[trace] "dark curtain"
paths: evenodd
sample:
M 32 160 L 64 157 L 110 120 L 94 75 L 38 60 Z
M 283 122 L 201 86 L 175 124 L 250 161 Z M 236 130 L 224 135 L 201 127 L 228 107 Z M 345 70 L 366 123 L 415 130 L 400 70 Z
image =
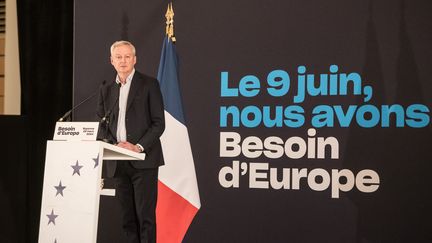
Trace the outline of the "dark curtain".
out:
M 17 6 L 21 75 L 22 95 L 21 100 L 22 115 L 27 116 L 29 133 L 28 139 L 29 149 L 28 157 L 27 212 L 27 242 L 37 242 L 39 223 L 44 167 L 46 140 L 51 140 L 56 120 L 66 111 L 71 108 L 72 103 L 73 43 L 73 0 L 17 0 Z

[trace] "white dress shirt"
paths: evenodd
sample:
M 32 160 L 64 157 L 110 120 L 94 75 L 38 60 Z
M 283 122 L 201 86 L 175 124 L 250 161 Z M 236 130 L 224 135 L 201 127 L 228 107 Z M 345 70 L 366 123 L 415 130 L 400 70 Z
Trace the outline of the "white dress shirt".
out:
M 116 83 L 121 84 L 120 91 L 119 96 L 119 112 L 117 128 L 117 142 L 123 142 L 127 141 L 127 134 L 125 121 L 126 117 L 126 109 L 128 96 L 132 81 L 134 73 L 135 73 L 135 69 L 133 69 L 130 75 L 126 78 L 126 83 L 122 85 L 120 81 L 118 74 L 116 78 Z

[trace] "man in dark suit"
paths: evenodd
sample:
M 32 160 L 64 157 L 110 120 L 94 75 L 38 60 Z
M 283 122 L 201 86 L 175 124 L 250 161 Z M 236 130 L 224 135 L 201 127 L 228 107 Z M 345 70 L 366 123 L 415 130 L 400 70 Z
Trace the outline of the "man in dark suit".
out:
M 106 161 L 107 177 L 114 176 L 116 183 L 116 192 L 122 208 L 123 228 L 129 243 L 139 243 L 156 242 L 156 218 L 155 213 L 157 198 L 157 189 L 158 167 L 164 164 L 161 146 L 159 138 L 163 133 L 165 126 L 163 101 L 158 81 L 155 79 L 142 74 L 135 70 L 136 58 L 135 47 L 128 41 L 117 41 L 111 47 L 111 63 L 117 72 L 116 79 L 100 88 L 97 114 L 100 119 L 107 116 L 107 121 L 100 130 L 99 137 L 107 138 L 118 146 L 137 152 L 143 152 L 147 155 L 144 161 Z

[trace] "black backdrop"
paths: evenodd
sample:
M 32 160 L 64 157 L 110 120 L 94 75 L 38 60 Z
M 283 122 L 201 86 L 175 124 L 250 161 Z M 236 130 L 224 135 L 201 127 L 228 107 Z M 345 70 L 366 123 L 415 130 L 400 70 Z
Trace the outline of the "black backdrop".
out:
M 253 98 L 239 97 L 225 98 L 220 96 L 220 73 L 227 70 L 231 87 L 236 87 L 242 77 L 251 74 L 257 76 L 265 87 L 265 78 L 270 71 L 278 69 L 284 70 L 294 77 L 298 66 L 305 65 L 311 74 L 329 73 L 329 65 L 338 64 L 340 72 L 361 74 L 363 85 L 371 85 L 374 91 L 371 101 L 365 102 L 357 96 L 313 97 L 300 104 L 307 111 L 318 105 L 374 105 L 399 104 L 406 107 L 412 104 L 422 104 L 431 108 L 432 95 L 431 74 L 432 49 L 431 16 L 432 5 L 427 1 L 285 1 L 174 1 L 177 47 L 180 60 L 180 82 L 200 191 L 202 206 L 183 242 L 427 242 L 432 240 L 432 234 L 427 230 L 432 200 L 429 177 L 430 170 L 431 126 L 416 129 L 408 126 L 396 128 L 393 122 L 389 128 L 364 128 L 354 123 L 344 129 L 339 126 L 317 129 L 319 136 L 335 136 L 340 144 L 338 160 L 294 159 L 287 158 L 269 159 L 263 156 L 253 160 L 245 157 L 224 158 L 219 155 L 219 133 L 226 131 L 239 132 L 243 137 L 253 135 L 262 138 L 273 135 L 285 139 L 292 136 L 305 137 L 312 117 L 306 116 L 307 123 L 300 128 L 232 127 L 221 128 L 219 124 L 221 106 L 235 105 L 239 107 L 250 105 L 288 106 L 292 104 L 292 95 L 276 98 L 261 93 Z M 138 46 L 138 69 L 152 75 L 156 75 L 163 32 L 166 1 L 125 1 L 120 5 L 115 1 L 77 1 L 75 7 L 75 32 L 74 97 L 75 103 L 87 96 L 104 79 L 112 80 L 112 69 L 108 60 L 110 43 L 118 39 L 128 39 Z M 330 199 L 329 190 L 317 192 L 307 188 L 307 183 L 301 183 L 302 190 L 250 189 L 247 177 L 240 177 L 240 188 L 223 188 L 218 181 L 218 174 L 223 166 L 232 166 L 232 160 L 244 162 L 264 162 L 275 168 L 300 168 L 349 169 L 356 173 L 364 169 L 375 170 L 380 176 L 380 188 L 374 193 L 363 193 L 355 189 L 347 193 L 342 193 L 339 199 Z M 104 237 L 121 240 L 115 200 L 104 198 L 102 202 L 101 217 L 104 221 L 98 230 L 106 232 Z M 91 120 L 95 105 L 91 104 L 76 113 L 76 120 Z
M 430 127 L 419 129 L 406 128 L 400 129 L 364 129 L 353 127 L 346 129 L 330 129 L 323 134 L 336 136 L 341 144 L 341 159 L 331 164 L 331 168 L 349 168 L 353 171 L 371 167 L 380 173 L 382 187 L 374 194 L 348 193 L 336 202 L 325 195 L 308 191 L 287 191 L 224 189 L 217 183 L 217 174 L 221 167 L 230 164 L 229 160 L 218 158 L 219 141 L 218 108 L 224 104 L 248 104 L 249 100 L 236 99 L 235 103 L 219 97 L 219 76 L 221 71 L 230 71 L 230 79 L 234 81 L 247 74 L 254 74 L 263 78 L 272 69 L 282 69 L 292 73 L 298 65 L 305 65 L 316 73 L 325 72 L 330 64 L 339 64 L 348 72 L 360 72 L 365 79 L 372 82 L 375 93 L 373 101 L 378 104 L 404 104 L 421 103 L 431 107 L 431 10 L 430 1 L 317 1 L 220 1 L 216 2 L 188 1 L 175 2 L 177 45 L 181 61 L 181 84 L 184 100 L 184 106 L 196 164 L 202 207 L 185 238 L 186 242 L 429 242 L 431 238 L 429 218 L 431 214 L 430 168 Z M 37 1 L 19 0 L 18 5 L 22 86 L 22 111 L 28 118 L 29 133 L 28 137 L 29 151 L 27 186 L 27 224 L 20 227 L 15 232 L 28 232 L 25 242 L 36 242 L 38 227 L 45 141 L 50 138 L 55 120 L 70 107 L 72 91 L 72 58 L 73 2 L 44 0 Z M 152 75 L 156 73 L 162 35 L 166 1 L 123 1 L 121 5 L 115 5 L 114 15 L 105 14 L 105 6 L 114 6 L 115 1 L 93 1 L 74 14 L 86 16 L 90 29 L 85 35 L 74 35 L 82 45 L 74 52 L 82 67 L 75 65 L 75 103 L 86 96 L 110 71 L 107 48 L 112 41 L 121 38 L 129 39 L 138 44 L 139 69 Z M 271 130 L 282 137 L 303 134 L 302 130 Z M 265 129 L 251 131 L 239 129 L 243 136 L 254 134 L 262 137 L 268 135 Z M 93 106 L 75 115 L 76 119 L 89 119 Z M 300 165 L 282 160 L 272 162 L 281 167 L 303 167 Z M 306 161 L 306 167 L 322 166 L 321 162 Z M 251 103 L 268 102 L 264 96 Z M 85 23 L 84 19 L 75 18 L 76 24 Z M 85 1 L 75 1 L 77 6 Z

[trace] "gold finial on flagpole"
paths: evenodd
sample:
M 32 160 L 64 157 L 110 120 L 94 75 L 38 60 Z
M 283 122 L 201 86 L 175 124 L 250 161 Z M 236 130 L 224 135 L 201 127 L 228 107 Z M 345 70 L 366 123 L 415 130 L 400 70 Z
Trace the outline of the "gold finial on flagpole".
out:
M 168 4 L 167 10 L 165 15 L 166 19 L 166 34 L 168 37 L 172 42 L 175 42 L 176 40 L 174 33 L 174 13 L 172 5 L 172 2 Z

